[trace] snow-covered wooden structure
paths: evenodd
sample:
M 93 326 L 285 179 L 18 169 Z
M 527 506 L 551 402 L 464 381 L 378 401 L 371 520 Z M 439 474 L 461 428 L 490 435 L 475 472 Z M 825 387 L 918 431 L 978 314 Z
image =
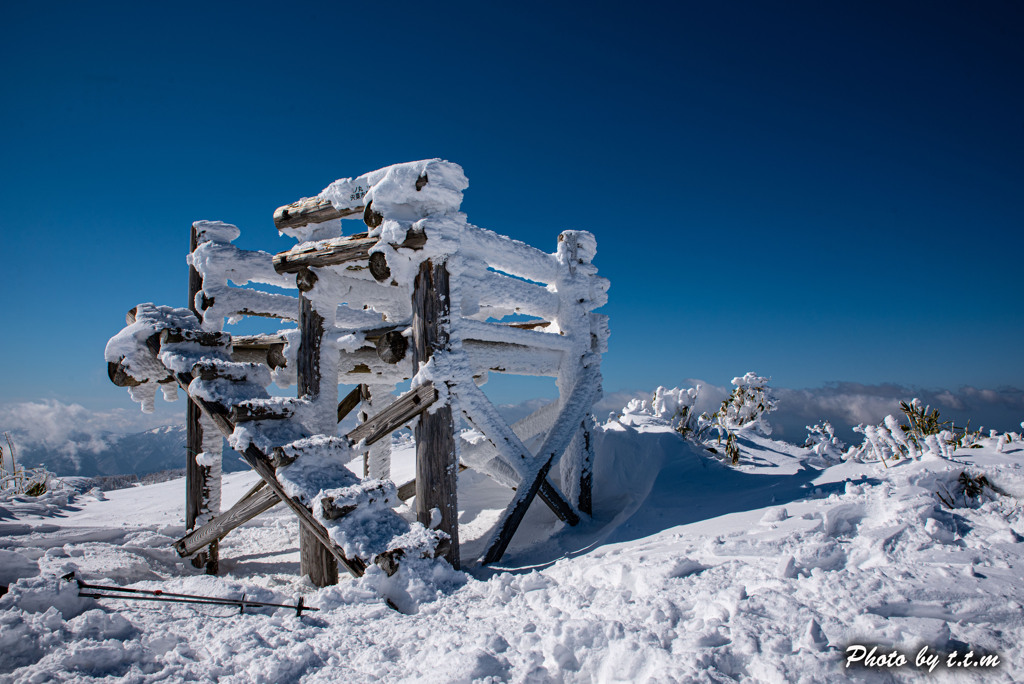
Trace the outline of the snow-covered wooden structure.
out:
M 160 388 L 169 397 L 180 387 L 189 395 L 187 534 L 176 547 L 216 573 L 218 539 L 238 525 L 283 500 L 299 516 L 302 569 L 319 586 L 336 581 L 336 562 L 357 576 L 372 562 L 393 573 L 402 557 L 444 555 L 457 568 L 460 562 L 456 492 L 457 472 L 467 466 L 516 491 L 488 541 L 482 563 L 500 559 L 531 502 L 538 497 L 569 525 L 591 511 L 590 407 L 600 391 L 600 359 L 608 338 L 607 318 L 593 311 L 605 303 L 608 284 L 591 264 L 597 246 L 591 233 L 563 231 L 552 254 L 470 224 L 459 210 L 467 181 L 459 165 L 435 159 L 396 165 L 332 183 L 318 195 L 278 209 L 273 217 L 278 230 L 299 240 L 294 248 L 274 255 L 236 248 L 237 228 L 226 223 L 199 221 L 192 226 L 188 310 L 141 304 L 129 314 L 128 326 L 109 342 L 106 353 L 110 377 L 148 407 Z M 505 422 L 480 388 L 492 372 L 555 377 L 560 397 L 514 426 Z M 225 513 L 219 514 L 220 443 L 222 434 L 260 476 L 262 482 Z M 415 421 L 416 479 L 399 487 L 390 480 L 390 432 Z M 273 317 L 293 325 L 273 335 L 230 335 L 223 327 L 244 316 Z M 404 521 L 392 508 L 415 494 L 417 522 Z M 359 426 L 339 437 L 337 423 L 359 405 Z M 295 398 L 271 397 L 266 389 L 272 383 L 298 386 Z M 367 232 L 343 235 L 343 220 L 362 218 Z M 455 429 L 459 415 L 478 431 L 467 441 Z M 345 464 L 363 455 L 363 478 L 356 477 Z M 396 386 L 411 378 L 411 388 L 396 399 Z M 338 385 L 356 386 L 339 403 Z M 276 287 L 255 290 L 253 282 Z

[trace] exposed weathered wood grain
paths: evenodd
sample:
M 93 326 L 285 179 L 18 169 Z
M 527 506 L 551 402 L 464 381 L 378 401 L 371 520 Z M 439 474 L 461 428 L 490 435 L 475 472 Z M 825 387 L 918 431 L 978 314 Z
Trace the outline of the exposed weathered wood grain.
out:
M 339 402 L 337 412 L 337 420 L 339 423 L 360 403 L 361 397 L 360 387 L 358 386 L 351 391 Z
M 421 413 L 437 400 L 438 394 L 432 383 L 426 383 L 408 391 L 380 412 L 372 416 L 352 430 L 345 436 L 355 444 L 365 439 L 366 446 L 370 445 L 404 425 Z
M 450 536 L 451 544 L 446 557 L 455 569 L 460 567 L 457 496 L 457 459 L 453 416 L 450 403 L 430 413 L 423 413 L 415 428 L 416 452 L 416 505 L 417 519 L 426 526 L 430 526 L 433 508 L 441 512 L 441 521 L 436 527 Z M 413 368 L 420 368 L 436 353 L 449 351 L 448 321 L 450 317 L 449 275 L 445 263 L 427 260 L 422 263 L 415 279 L 412 300 L 412 358 Z
M 211 468 L 197 464 L 196 456 L 203 451 L 204 436 L 200 407 L 190 400 L 186 404 L 186 528 L 191 529 L 195 527 L 198 517 L 210 507 Z M 193 566 L 199 568 L 205 567 L 207 574 L 217 575 L 219 567 L 219 556 L 217 539 L 212 539 L 207 549 L 196 554 L 191 561 Z M 202 290 L 203 282 L 202 276 L 195 267 L 189 265 L 188 290 L 188 307 L 201 322 L 203 317 L 196 307 L 196 295 Z M 198 234 L 196 228 L 192 225 L 190 237 L 190 255 L 198 246 Z M 207 346 L 224 346 L 231 343 L 229 334 L 226 341 L 221 335 L 214 340 L 208 338 L 204 341 L 213 343 Z M 176 338 L 171 331 L 164 331 L 165 335 L 161 335 L 161 339 L 170 341 Z M 189 337 L 186 331 L 179 331 L 183 340 Z
M 409 345 L 408 339 L 401 331 L 395 330 L 385 333 L 378 338 L 375 345 L 378 357 L 386 363 L 395 364 L 404 359 L 408 351 Z
M 252 496 L 244 497 L 230 509 L 193 532 L 174 542 L 174 547 L 181 557 L 187 557 L 209 543 L 220 540 L 234 529 L 280 503 L 280 499 L 271 489 L 264 487 Z
M 312 223 L 319 223 L 360 213 L 363 211 L 363 207 L 339 210 L 333 207 L 329 200 L 316 197 L 306 198 L 278 208 L 274 211 L 274 219 L 275 227 L 279 230 L 296 227 L 300 227 Z
M 310 279 L 312 272 L 305 268 L 297 274 L 297 283 L 300 290 L 300 301 L 299 324 L 301 335 L 296 362 L 298 390 L 299 398 L 314 401 L 319 397 L 321 383 L 320 366 L 320 353 L 324 330 L 324 319 L 314 308 L 311 300 L 306 296 L 306 292 L 314 285 L 315 279 Z M 321 587 L 336 584 L 338 580 L 338 568 L 333 554 L 309 531 L 302 528 L 300 532 L 300 572 L 304 575 L 308 575 L 313 585 Z
M 303 243 L 290 250 L 276 254 L 273 258 L 274 269 L 279 273 L 296 273 L 305 268 L 331 266 L 356 261 L 369 260 L 369 250 L 379 242 L 376 237 L 369 237 L 365 232 L 312 243 Z M 410 230 L 403 242 L 395 247 L 419 249 L 427 242 L 424 232 Z
M 296 413 L 294 407 L 284 404 L 272 404 L 243 401 L 231 408 L 230 413 L 232 419 L 236 424 L 253 421 L 266 420 L 282 420 L 290 418 Z
M 222 332 L 212 332 L 203 330 L 175 329 L 168 328 L 161 331 L 159 336 L 161 345 L 189 342 L 202 346 L 214 348 L 225 348 L 231 345 L 231 334 Z
M 243 362 L 253 362 L 266 364 L 271 370 L 287 366 L 287 360 L 284 354 L 285 342 L 283 336 L 277 335 L 263 335 L 232 336 L 232 360 Z

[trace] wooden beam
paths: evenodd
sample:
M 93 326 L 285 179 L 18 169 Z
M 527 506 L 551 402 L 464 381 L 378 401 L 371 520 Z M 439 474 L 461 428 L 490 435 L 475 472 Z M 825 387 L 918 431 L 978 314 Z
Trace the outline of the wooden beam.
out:
M 295 412 L 295 408 L 287 404 L 272 403 L 272 404 L 258 400 L 254 401 L 243 401 L 230 408 L 230 414 L 233 422 L 238 423 L 263 420 L 281 420 L 291 418 Z
M 305 268 L 332 265 L 369 258 L 369 249 L 377 244 L 378 238 L 369 238 L 365 232 L 312 243 L 303 243 L 290 250 L 273 255 L 273 266 L 278 273 L 296 273 Z
M 458 461 L 455 442 L 455 431 L 451 405 L 447 403 L 432 412 L 422 414 L 415 428 L 416 454 L 416 509 L 418 521 L 430 529 L 435 508 L 440 511 L 441 519 L 436 527 L 450 536 L 451 544 L 446 557 L 453 567 L 458 569 L 460 565 L 457 496 L 457 483 Z M 412 368 L 422 368 L 435 353 L 447 353 L 449 349 L 448 321 L 450 317 L 449 275 L 444 261 L 435 262 L 428 259 L 422 263 L 415 278 L 412 299 Z
M 496 448 L 503 461 L 518 473 L 522 473 L 528 464 L 535 460 L 533 454 L 523 443 L 513 429 L 507 425 L 488 398 L 477 386 L 470 384 L 457 387 L 457 393 L 464 394 L 468 400 L 463 404 L 471 409 L 463 412 L 465 416 Z M 545 478 L 538 485 L 541 498 L 562 521 L 574 527 L 580 521 L 578 516 L 558 489 Z
M 275 227 L 280 231 L 288 228 L 299 227 L 312 223 L 320 223 L 360 213 L 364 210 L 362 206 L 350 209 L 336 210 L 328 199 L 314 198 L 304 198 L 296 202 L 277 208 L 274 213 L 274 219 Z
M 368 446 L 388 435 L 422 413 L 437 400 L 438 394 L 432 383 L 426 383 L 408 391 L 387 407 L 347 433 L 346 437 L 355 444 L 365 440 L 365 444 Z
M 481 560 L 483 564 L 497 562 L 502 557 L 533 499 L 537 495 L 554 459 L 566 449 L 575 433 L 574 427 L 580 419 L 580 414 L 589 411 L 601 377 L 596 369 L 586 368 L 563 403 L 562 408 L 542 446 L 537 453 L 541 465 L 529 486 L 518 490 L 499 521 L 487 550 Z
M 361 402 L 361 394 L 360 387 L 358 386 L 351 391 L 339 402 L 337 410 L 337 420 L 339 423 Z
M 377 237 L 369 237 L 366 232 L 317 242 L 301 244 L 290 250 L 276 254 L 273 258 L 274 269 L 279 273 L 296 273 L 305 268 L 337 265 L 354 261 L 369 261 L 369 250 L 379 242 Z M 395 247 L 417 249 L 422 248 L 426 241 L 426 236 L 423 232 L 410 230 L 403 242 Z
M 253 444 L 249 444 L 240 454 L 249 465 L 296 515 L 299 519 L 300 527 L 307 530 L 322 544 L 329 545 L 338 562 L 355 577 L 361 576 L 365 570 L 365 563 L 357 558 L 347 558 L 339 547 L 334 545 L 325 529 L 313 516 L 309 509 L 299 502 L 288 497 L 283 488 L 276 478 L 276 474 L 268 456 Z M 234 432 L 234 426 L 227 412 L 221 407 L 194 396 L 194 401 L 226 438 Z M 187 393 L 191 377 L 186 374 L 176 374 L 175 378 L 179 386 Z
M 297 273 L 297 282 L 300 292 L 299 326 L 301 335 L 296 361 L 299 398 L 314 401 L 319 397 L 321 381 L 320 366 L 320 351 L 325 331 L 323 318 L 315 309 L 307 293 L 315 285 L 316 279 L 308 267 Z M 315 586 L 322 587 L 337 584 L 338 574 L 337 562 L 327 546 L 321 543 L 313 532 L 300 526 L 300 573 L 307 575 Z
M 161 331 L 159 336 L 161 344 L 174 344 L 186 342 L 194 343 L 200 346 L 215 348 L 229 348 L 231 343 L 231 337 L 230 333 L 188 329 L 176 329 L 168 328 Z M 197 318 L 201 319 L 197 313 Z
M 278 504 L 281 500 L 272 489 L 264 487 L 251 496 L 244 497 L 226 512 L 184 537 L 174 542 L 173 546 L 182 557 L 187 557 L 204 546 L 221 539 L 234 529 L 245 523 Z
M 267 365 L 271 370 L 287 366 L 287 360 L 284 354 L 285 341 L 282 335 L 260 335 L 232 336 L 232 360 L 243 362 L 255 362 Z
M 211 479 L 211 468 L 197 463 L 196 456 L 203 451 L 204 436 L 200 409 L 192 400 L 186 400 L 186 502 L 185 521 L 187 530 L 194 528 L 199 517 L 209 506 Z M 216 575 L 219 569 L 219 552 L 217 539 L 211 539 L 207 550 L 197 553 L 192 559 L 192 565 L 197 568 L 204 568 L 207 574 Z M 203 277 L 194 266 L 189 266 L 188 289 L 188 306 L 198 320 L 203 321 L 202 315 L 196 307 L 196 296 L 203 288 Z M 194 252 L 199 245 L 197 228 L 192 225 L 190 237 L 190 254 Z M 217 337 L 216 342 L 206 337 L 205 342 L 214 342 L 209 346 L 225 346 L 223 337 Z M 189 336 L 182 331 L 182 339 Z M 226 341 L 230 345 L 230 335 Z M 168 334 L 172 331 L 163 331 Z

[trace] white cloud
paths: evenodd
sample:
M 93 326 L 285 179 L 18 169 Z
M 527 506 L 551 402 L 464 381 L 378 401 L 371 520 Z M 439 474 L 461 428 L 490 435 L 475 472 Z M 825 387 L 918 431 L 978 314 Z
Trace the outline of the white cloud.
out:
M 73 460 L 81 453 L 99 453 L 108 447 L 113 437 L 138 432 L 181 421 L 162 415 L 149 414 L 123 409 L 114 409 L 103 411 L 91 410 L 79 404 L 66 404 L 56 400 L 44 400 L 37 402 L 29 402 L 0 404 L 0 432 L 10 432 L 18 449 L 41 448 L 59 453 Z M 6 449 L 6 442 L 0 444 Z

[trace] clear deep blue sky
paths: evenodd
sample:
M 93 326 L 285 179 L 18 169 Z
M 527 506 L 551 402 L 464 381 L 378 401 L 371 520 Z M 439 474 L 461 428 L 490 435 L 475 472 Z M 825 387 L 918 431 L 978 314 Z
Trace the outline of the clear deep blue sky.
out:
M 4 327 L 0 402 L 52 398 L 98 406 L 128 405 L 126 395 L 107 381 L 102 347 L 138 301 L 185 305 L 187 230 L 194 219 L 221 219 L 242 227 L 241 246 L 276 251 L 292 244 L 274 231 L 271 212 L 340 178 L 402 161 L 438 156 L 462 164 L 471 182 L 463 206 L 471 222 L 553 251 L 559 230 L 588 229 L 598 236 L 597 266 L 610 281 L 611 349 L 604 363 L 606 390 L 650 388 L 696 376 L 718 384 L 753 369 L 785 387 L 814 387 L 828 381 L 1023 388 L 1024 130 L 1024 3 L 842 2 L 515 3 L 288 3 L 3 3 L 0 51 L 0 182 Z

